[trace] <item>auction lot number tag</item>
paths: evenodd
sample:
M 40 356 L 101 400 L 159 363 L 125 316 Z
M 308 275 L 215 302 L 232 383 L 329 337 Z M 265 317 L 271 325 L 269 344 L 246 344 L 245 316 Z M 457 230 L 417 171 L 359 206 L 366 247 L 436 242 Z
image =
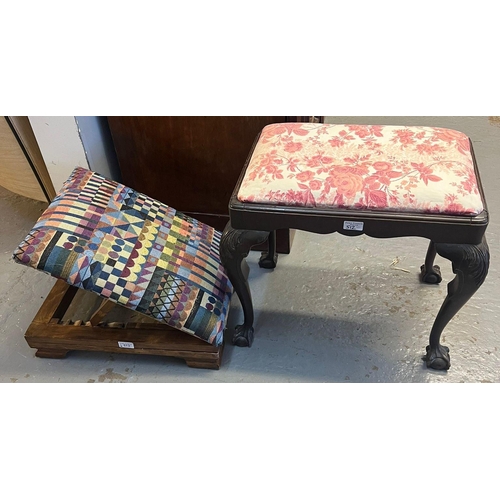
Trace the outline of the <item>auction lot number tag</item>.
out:
M 126 342 L 118 341 L 118 346 L 121 348 L 133 349 L 135 348 L 133 343 L 131 342 Z
M 357 231 L 363 231 L 364 223 L 365 222 L 348 221 L 344 221 L 343 225 L 343 229 Z

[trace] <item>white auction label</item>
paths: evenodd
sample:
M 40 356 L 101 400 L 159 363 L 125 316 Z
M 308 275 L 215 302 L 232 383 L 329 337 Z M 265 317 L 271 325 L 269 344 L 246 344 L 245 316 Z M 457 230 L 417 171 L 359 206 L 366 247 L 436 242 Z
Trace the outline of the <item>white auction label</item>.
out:
M 134 344 L 131 342 L 124 342 L 118 341 L 118 344 L 120 348 L 134 349 Z
M 363 231 L 364 223 L 365 222 L 345 221 L 344 221 L 343 225 L 343 229 L 358 231 Z

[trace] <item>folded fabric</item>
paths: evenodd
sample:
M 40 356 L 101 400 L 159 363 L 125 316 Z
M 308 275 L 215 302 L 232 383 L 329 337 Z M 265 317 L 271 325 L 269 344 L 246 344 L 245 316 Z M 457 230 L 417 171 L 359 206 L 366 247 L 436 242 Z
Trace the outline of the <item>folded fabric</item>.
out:
M 215 345 L 221 344 L 232 292 L 232 288 L 219 257 L 220 232 L 160 202 L 123 185 L 83 168 L 78 167 L 72 173 L 56 197 L 38 220 L 34 227 L 14 252 L 13 257 L 16 262 L 35 268 L 80 288 L 94 292 L 121 305 L 152 317 L 171 326 Z

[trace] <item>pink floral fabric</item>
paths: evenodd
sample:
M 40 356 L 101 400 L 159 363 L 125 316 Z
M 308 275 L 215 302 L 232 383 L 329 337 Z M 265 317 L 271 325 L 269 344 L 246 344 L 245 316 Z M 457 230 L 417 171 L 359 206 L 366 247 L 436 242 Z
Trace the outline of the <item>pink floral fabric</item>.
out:
M 315 124 L 310 123 L 281 123 L 264 127 L 251 159 L 237 196 L 241 202 L 295 206 L 387 210 L 402 212 L 476 215 L 483 211 L 483 207 L 474 170 L 468 137 L 460 132 L 444 128 L 420 127 Z

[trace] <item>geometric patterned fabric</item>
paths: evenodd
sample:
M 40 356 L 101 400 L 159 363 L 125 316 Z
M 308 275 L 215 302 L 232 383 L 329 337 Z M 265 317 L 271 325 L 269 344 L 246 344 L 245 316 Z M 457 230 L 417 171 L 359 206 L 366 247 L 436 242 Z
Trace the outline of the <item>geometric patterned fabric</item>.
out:
M 484 209 L 471 151 L 469 137 L 458 131 L 435 127 L 410 126 L 342 125 L 306 123 L 270 124 L 263 129 L 249 162 L 237 196 L 240 202 L 331 209 L 368 210 L 472 216 L 480 214 Z
M 86 169 L 78 167 L 72 173 L 58 194 L 14 253 L 13 257 L 16 262 L 33 267 L 80 288 L 92 291 L 121 305 L 152 317 L 171 326 L 215 345 L 221 344 L 232 292 L 232 287 L 218 257 L 221 233 L 211 227 L 183 214 L 164 204 L 119 183 L 107 179 Z

